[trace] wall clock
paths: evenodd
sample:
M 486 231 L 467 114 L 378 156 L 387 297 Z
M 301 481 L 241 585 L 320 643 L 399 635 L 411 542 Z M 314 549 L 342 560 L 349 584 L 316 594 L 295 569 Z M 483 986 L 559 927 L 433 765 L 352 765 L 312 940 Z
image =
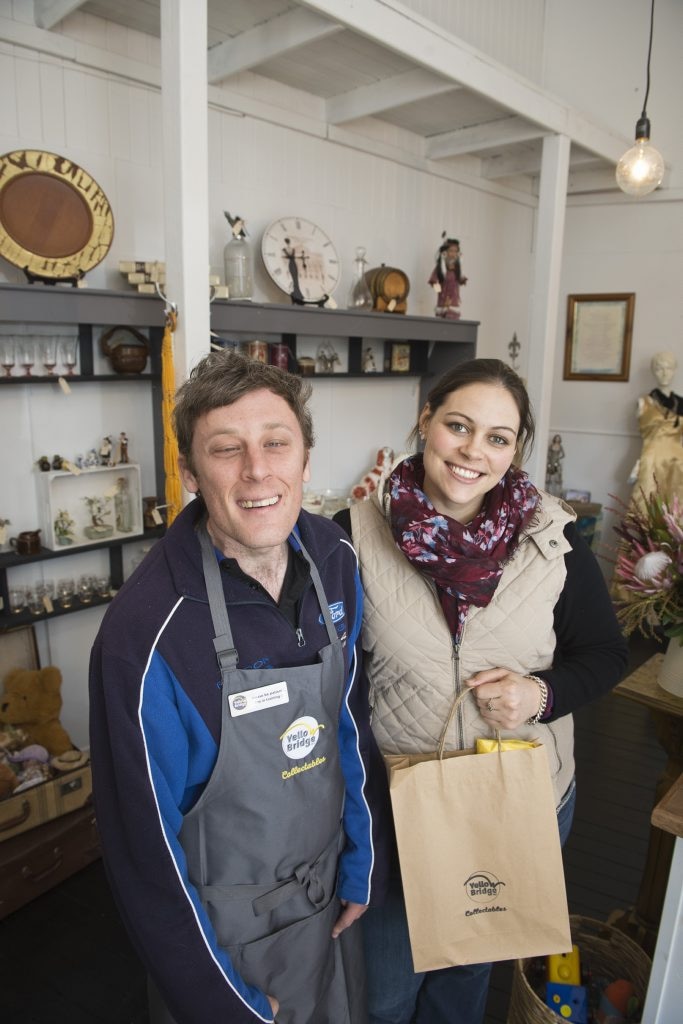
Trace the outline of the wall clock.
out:
M 295 304 L 313 304 L 322 306 L 327 302 L 339 281 L 340 275 L 340 265 L 338 256 L 332 241 L 320 227 L 305 218 L 291 216 L 279 218 L 271 223 L 265 230 L 262 237 L 261 248 L 263 263 L 270 277 L 280 289 L 290 296 Z
M 7 153 L 0 157 L 0 255 L 10 262 L 23 269 L 29 281 L 77 280 L 103 260 L 113 242 L 114 224 L 110 205 L 103 191 L 89 174 L 66 157 L 43 151 L 21 150 Z

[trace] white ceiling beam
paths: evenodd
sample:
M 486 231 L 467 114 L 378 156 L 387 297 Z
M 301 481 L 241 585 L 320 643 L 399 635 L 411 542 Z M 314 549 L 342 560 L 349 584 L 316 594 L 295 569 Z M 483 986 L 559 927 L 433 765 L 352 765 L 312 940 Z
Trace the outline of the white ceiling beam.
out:
M 481 174 L 489 180 L 493 180 L 523 174 L 540 174 L 541 162 L 541 152 L 531 149 L 527 152 L 508 155 L 504 154 L 481 159 Z M 577 169 L 586 164 L 596 164 L 597 158 L 592 154 L 571 155 L 571 170 Z
M 407 104 L 453 91 L 459 88 L 454 82 L 433 74 L 421 67 L 402 73 L 330 98 L 326 101 L 326 118 L 329 124 L 339 124 L 359 118 L 376 115 Z
M 441 159 L 446 157 L 457 156 L 479 151 L 537 139 L 548 133 L 545 130 L 518 117 L 511 117 L 454 130 L 428 138 L 426 146 L 426 155 L 431 159 Z
M 297 8 L 242 33 L 211 48 L 208 54 L 208 81 L 214 83 L 234 74 L 262 64 L 291 50 L 343 30 L 342 26 L 311 11 Z
M 613 168 L 602 167 L 604 168 L 584 169 L 577 169 L 571 168 L 568 185 L 568 194 L 576 194 L 599 192 L 608 192 L 618 190 Z
M 85 0 L 34 0 L 34 22 L 36 26 L 48 30 L 52 29 L 57 24 L 82 5 Z
M 572 108 L 544 93 L 541 87 L 507 70 L 486 55 L 446 32 L 442 28 L 390 0 L 301 0 L 302 5 L 339 23 L 401 56 L 481 95 L 510 111 L 541 126 L 547 131 L 568 136 L 572 141 L 615 164 L 632 140 L 595 124 Z

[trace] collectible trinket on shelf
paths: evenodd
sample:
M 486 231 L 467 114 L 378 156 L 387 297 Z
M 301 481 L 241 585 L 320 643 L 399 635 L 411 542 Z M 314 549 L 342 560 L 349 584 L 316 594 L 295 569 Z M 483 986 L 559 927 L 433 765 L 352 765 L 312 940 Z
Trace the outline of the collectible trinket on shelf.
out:
M 510 357 L 510 365 L 517 373 L 519 368 L 517 360 L 521 349 L 521 345 L 518 339 L 515 331 L 511 340 L 508 344 L 508 350 Z
M 46 472 L 50 471 L 51 467 L 50 461 L 47 456 L 43 455 L 38 459 L 36 463 L 38 467 L 42 472 Z
M 557 433 L 553 437 L 549 445 L 547 455 L 546 480 L 546 488 L 549 493 L 558 496 L 561 494 L 562 486 L 562 461 L 565 456 L 561 436 Z
M 10 546 L 16 550 L 19 555 L 32 555 L 40 553 L 41 543 L 40 535 L 41 529 L 31 530 L 22 531 L 15 537 L 10 537 Z
M 112 457 L 113 447 L 110 435 L 106 436 L 101 443 L 99 451 L 99 461 L 102 466 L 112 466 Z
M 117 464 L 129 464 L 128 445 L 128 441 L 127 434 L 122 431 L 119 435 Z
M 406 273 L 401 269 L 382 265 L 371 269 L 366 272 L 365 278 L 373 298 L 373 307 L 375 311 L 388 313 L 405 314 L 407 310 L 407 299 L 410 289 L 410 282 Z
M 391 447 L 386 446 L 378 450 L 375 464 L 352 489 L 350 496 L 353 500 L 360 501 L 370 497 L 370 496 L 377 488 L 378 483 L 381 478 L 383 473 L 389 468 L 394 458 L 394 452 Z
M 332 344 L 328 343 L 318 348 L 317 353 L 317 363 L 319 368 L 317 372 L 323 374 L 333 374 L 335 371 L 335 364 L 339 361 L 339 357 Z
M 86 503 L 91 520 L 90 525 L 84 528 L 84 532 L 87 537 L 93 540 L 99 540 L 104 539 L 112 535 L 114 531 L 113 525 L 105 522 L 105 516 L 109 515 L 111 503 L 111 499 L 107 496 L 85 496 L 82 500 Z
M 127 479 L 122 476 L 117 479 L 116 484 L 116 490 L 114 496 L 115 519 L 116 529 L 120 532 L 132 532 L 133 528 L 133 518 L 130 493 Z
M 88 451 L 88 452 L 84 460 L 84 468 L 94 468 L 100 464 L 98 454 L 96 450 L 93 448 Z
M 75 521 L 66 510 L 58 509 L 57 515 L 54 521 L 54 531 L 57 544 L 64 546 L 72 544 L 74 539 L 74 533 Z
M 458 239 L 447 237 L 445 230 L 442 234 L 442 242 L 438 250 L 436 258 L 436 264 L 428 282 L 436 293 L 436 299 L 435 315 L 448 319 L 460 319 L 460 286 L 466 284 L 468 279 L 462 273 L 460 244 Z
M 118 325 L 111 328 L 100 336 L 100 347 L 102 352 L 109 360 L 114 371 L 120 374 L 139 374 L 143 372 L 147 363 L 149 348 L 148 340 L 141 332 L 129 326 Z
M 377 369 L 372 348 L 368 345 L 363 354 L 363 361 L 362 368 L 364 373 L 376 373 Z
M 346 307 L 352 309 L 373 310 L 373 297 L 365 277 L 367 269 L 366 248 L 362 246 L 358 246 L 355 251 L 354 268 L 353 278 Z
M 252 261 L 250 244 L 246 241 L 247 234 L 244 220 L 238 216 L 232 217 L 228 211 L 223 212 L 231 228 L 232 236 L 223 249 L 224 262 L 225 282 L 228 289 L 228 298 L 234 300 L 251 300 L 253 291 L 252 278 Z

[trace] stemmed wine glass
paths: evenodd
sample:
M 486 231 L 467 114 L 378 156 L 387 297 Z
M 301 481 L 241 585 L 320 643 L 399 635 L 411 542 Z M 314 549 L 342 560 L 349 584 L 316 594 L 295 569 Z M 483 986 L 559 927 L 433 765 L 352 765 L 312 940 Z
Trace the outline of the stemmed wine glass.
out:
M 24 368 L 25 376 L 29 377 L 32 376 L 31 371 L 35 361 L 34 342 L 32 338 L 23 338 L 20 340 L 19 353 L 19 359 L 20 365 Z
M 62 361 L 67 370 L 67 376 L 73 376 L 78 356 L 78 337 L 69 337 L 62 340 L 61 345 Z
M 47 337 L 42 340 L 41 346 L 42 356 L 42 362 L 47 372 L 47 376 L 53 376 L 57 360 L 57 339 L 54 337 Z
M 5 337 L 0 340 L 0 363 L 5 371 L 5 376 L 8 377 L 12 376 L 12 369 L 16 362 L 16 344 L 14 338 Z

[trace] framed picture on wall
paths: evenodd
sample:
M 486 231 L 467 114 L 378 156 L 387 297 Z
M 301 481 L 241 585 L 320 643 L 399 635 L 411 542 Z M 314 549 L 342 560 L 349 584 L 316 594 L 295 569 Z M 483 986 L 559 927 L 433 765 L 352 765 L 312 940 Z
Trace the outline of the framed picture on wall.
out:
M 628 381 L 629 376 L 635 293 L 569 295 L 568 300 L 564 371 L 564 380 Z
M 40 667 L 35 631 L 33 625 L 28 625 L 8 629 L 0 632 L 0 665 L 7 671 L 14 668 L 34 670 Z

